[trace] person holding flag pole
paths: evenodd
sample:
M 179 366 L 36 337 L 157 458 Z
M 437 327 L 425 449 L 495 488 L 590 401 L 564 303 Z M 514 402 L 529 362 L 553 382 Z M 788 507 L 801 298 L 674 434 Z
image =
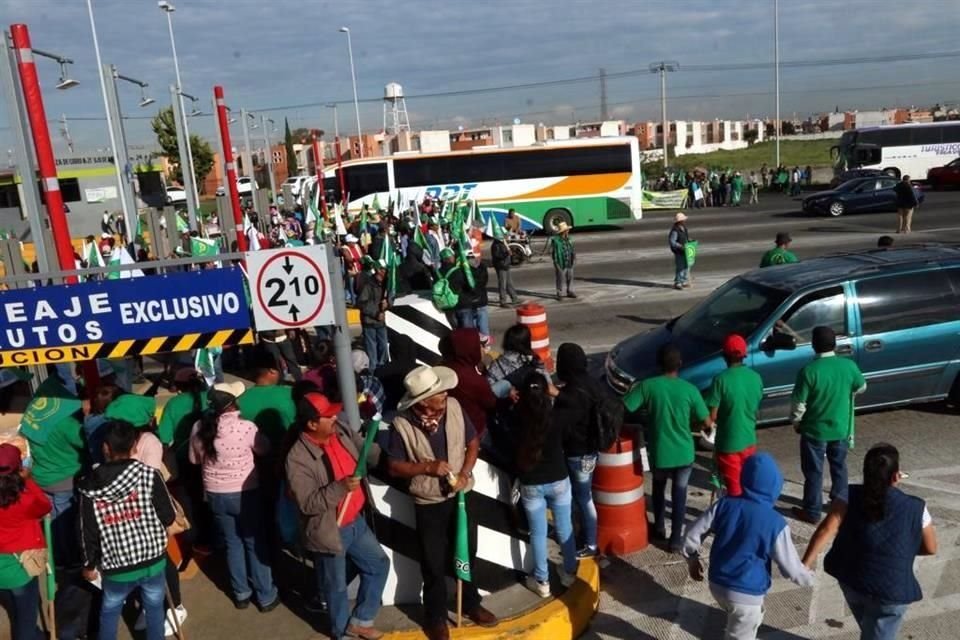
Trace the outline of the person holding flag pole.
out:
M 316 599 L 327 598 L 332 639 L 348 637 L 375 640 L 384 636 L 374 625 L 389 571 L 389 561 L 363 516 L 368 487 L 365 480 L 368 466 L 375 466 L 382 453 L 374 442 L 377 432 L 376 424 L 370 424 L 365 440 L 338 418 L 343 407 L 317 392 L 306 393 L 297 410 L 297 436 L 285 459 L 285 473 L 289 490 L 302 518 L 305 546 L 313 555 L 315 577 L 318 591 Z M 347 559 L 360 575 L 360 584 L 355 607 L 350 611 L 347 590 Z

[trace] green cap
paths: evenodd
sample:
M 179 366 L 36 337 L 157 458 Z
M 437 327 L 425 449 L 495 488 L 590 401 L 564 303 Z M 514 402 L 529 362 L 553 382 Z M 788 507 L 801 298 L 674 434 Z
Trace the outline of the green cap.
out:
M 123 420 L 139 428 L 149 425 L 155 416 L 156 408 L 156 398 L 132 394 L 124 394 L 112 401 L 105 410 L 104 417 L 110 420 Z
M 451 248 L 445 248 L 440 251 L 440 259 L 450 258 L 454 258 L 456 256 Z

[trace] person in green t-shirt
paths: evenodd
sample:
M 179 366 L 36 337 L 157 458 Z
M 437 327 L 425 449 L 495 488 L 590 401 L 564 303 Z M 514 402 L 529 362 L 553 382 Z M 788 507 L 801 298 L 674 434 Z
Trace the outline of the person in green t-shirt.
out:
M 800 260 L 788 249 L 793 239 L 788 232 L 778 232 L 775 240 L 776 246 L 768 251 L 764 254 L 760 263 L 760 268 L 778 265 L 796 263 Z
M 183 470 L 188 462 L 189 441 L 192 428 L 201 418 L 209 403 L 206 391 L 206 383 L 198 371 L 191 367 L 185 367 L 178 370 L 174 377 L 174 384 L 177 395 L 169 399 L 163 408 L 158 426 L 157 435 L 162 443 L 173 450 L 178 464 L 178 470 Z
M 296 408 L 293 401 L 291 386 L 278 384 L 282 377 L 276 361 L 268 352 L 259 352 L 254 358 L 254 386 L 249 388 L 236 400 L 242 418 L 255 423 L 258 428 L 270 441 L 272 451 L 279 451 L 285 436 L 296 418 Z
M 854 396 L 866 390 L 866 380 L 854 360 L 835 356 L 836 336 L 832 327 L 818 326 L 812 330 L 812 344 L 817 357 L 802 368 L 798 374 L 793 392 L 791 418 L 795 429 L 800 435 L 801 466 L 804 478 L 803 506 L 792 508 L 793 516 L 802 521 L 814 524 L 819 522 L 822 510 L 823 461 L 825 456 L 829 465 L 832 484 L 830 494 L 831 501 L 837 498 L 846 501 L 848 480 L 846 458 L 854 427 Z
M 665 523 L 665 496 L 667 480 L 672 483 L 672 505 L 670 546 L 672 551 L 680 551 L 683 540 L 682 535 L 688 484 L 695 456 L 693 430 L 699 431 L 703 426 L 712 426 L 707 408 L 697 387 L 678 377 L 682 362 L 680 350 L 672 344 L 665 344 L 658 350 L 657 359 L 662 374 L 635 384 L 623 399 L 628 412 L 644 411 L 650 464 L 653 472 L 653 484 L 654 538 L 662 541 L 667 539 Z
M 747 343 L 741 335 L 731 334 L 725 339 L 722 350 L 728 368 L 716 376 L 706 394 L 705 401 L 710 411 L 710 418 L 716 425 L 716 436 L 714 448 L 717 467 L 727 491 L 727 495 L 734 497 L 742 494 L 740 476 L 743 462 L 756 452 L 756 420 L 763 394 L 763 383 L 760 375 L 742 363 L 747 355 Z

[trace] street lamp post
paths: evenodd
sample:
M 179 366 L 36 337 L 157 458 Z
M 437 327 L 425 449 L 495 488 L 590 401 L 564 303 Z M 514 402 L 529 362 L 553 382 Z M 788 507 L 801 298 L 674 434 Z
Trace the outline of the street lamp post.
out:
M 669 128 L 667 118 L 666 95 L 666 73 L 676 71 L 679 67 L 678 62 L 666 61 L 661 61 L 656 63 L 652 63 L 649 67 L 651 73 L 659 73 L 660 77 L 661 91 L 661 123 L 663 134 L 663 165 L 665 172 L 668 167 L 668 156 Z M 680 132 L 677 130 L 677 145 L 680 141 Z
M 122 178 L 120 183 L 121 199 L 126 206 L 123 207 L 124 215 L 125 239 L 127 243 L 132 243 L 135 239 L 138 217 L 138 210 L 136 196 L 136 186 L 133 167 L 129 157 L 127 142 L 122 117 L 122 111 L 118 96 L 117 81 L 121 80 L 139 86 L 141 90 L 141 96 L 140 107 L 146 107 L 153 103 L 153 99 L 147 97 L 145 91 L 148 83 L 120 74 L 114 65 L 104 65 L 101 70 L 101 75 L 109 77 L 109 82 L 105 83 L 108 95 L 108 113 L 112 121 L 116 123 L 116 137 L 119 141 L 115 155 L 115 161 L 117 165 L 122 167 Z
M 360 119 L 357 85 L 352 48 L 352 41 L 350 29 L 344 26 L 339 29 L 340 32 L 346 33 L 347 37 L 349 58 L 353 89 L 354 100 L 360 155 L 362 159 L 364 156 L 364 149 Z
M 114 160 L 114 167 L 120 193 L 121 208 L 126 230 L 126 242 L 131 242 L 131 222 L 138 214 L 135 204 L 131 209 L 130 199 L 126 197 L 125 176 L 126 169 L 117 140 L 115 116 L 112 112 L 107 77 L 106 73 L 109 73 L 102 62 L 92 4 L 92 0 L 87 0 L 87 7 L 98 71 L 100 69 L 100 83 L 106 116 L 109 138 Z
M 173 109 L 179 109 L 184 144 L 178 146 L 185 151 L 186 155 L 181 150 L 181 171 L 184 177 L 184 184 L 188 206 L 189 223 L 192 229 L 198 229 L 197 214 L 199 207 L 199 198 L 193 161 L 188 122 L 185 113 L 183 98 L 183 90 L 172 22 L 172 14 L 176 9 L 174 5 L 166 0 L 160 0 L 157 5 L 166 15 L 175 73 L 177 97 Z
M 780 77 L 779 44 L 779 0 L 774 0 L 774 45 L 775 87 L 775 116 L 776 120 L 775 127 L 775 166 L 779 167 L 781 162 L 780 145 L 781 128 Z
M 337 168 L 336 172 L 339 179 L 340 194 L 339 201 L 346 206 L 346 195 L 345 174 L 342 168 L 342 164 L 341 145 L 339 137 L 337 103 L 332 103 L 325 106 L 334 110 L 335 149 Z
M 274 171 L 273 155 L 270 138 L 270 130 L 268 123 L 272 126 L 275 124 L 273 120 L 268 118 L 262 114 L 261 119 L 262 130 L 265 147 L 265 158 L 268 171 L 271 197 L 275 199 L 277 194 Z

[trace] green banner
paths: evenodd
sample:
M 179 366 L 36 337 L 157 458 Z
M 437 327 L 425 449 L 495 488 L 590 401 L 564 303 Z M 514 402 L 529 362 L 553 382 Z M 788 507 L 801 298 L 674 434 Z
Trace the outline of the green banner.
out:
M 671 191 L 661 192 L 642 190 L 642 209 L 671 209 L 684 208 L 686 203 L 689 192 L 685 189 Z

